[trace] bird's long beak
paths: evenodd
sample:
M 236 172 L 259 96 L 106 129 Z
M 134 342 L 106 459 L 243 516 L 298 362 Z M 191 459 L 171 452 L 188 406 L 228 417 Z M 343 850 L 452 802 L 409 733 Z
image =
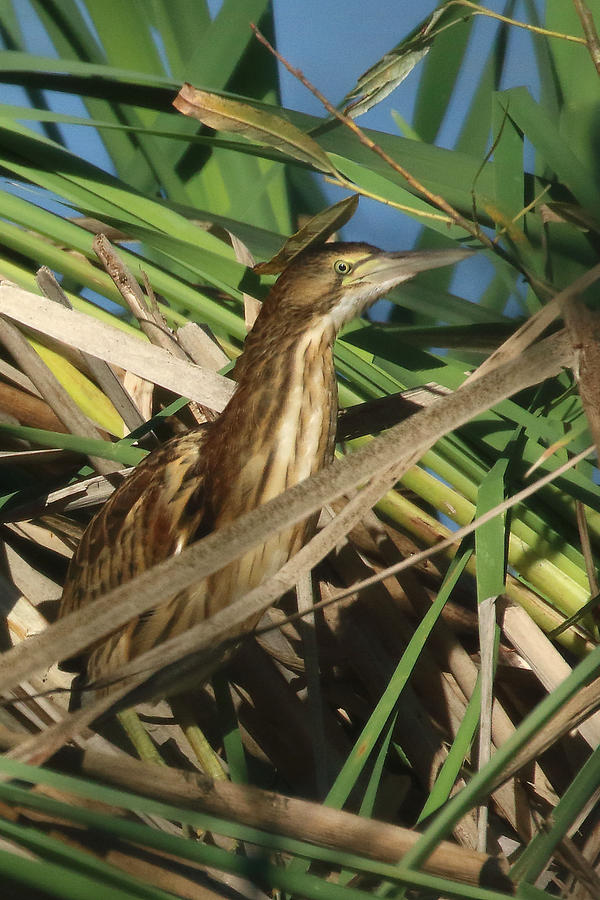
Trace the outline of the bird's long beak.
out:
M 357 264 L 347 280 L 347 284 L 386 284 L 390 282 L 399 283 L 409 279 L 420 272 L 456 263 L 472 255 L 476 251 L 453 249 L 421 251 L 381 252 L 369 257 Z

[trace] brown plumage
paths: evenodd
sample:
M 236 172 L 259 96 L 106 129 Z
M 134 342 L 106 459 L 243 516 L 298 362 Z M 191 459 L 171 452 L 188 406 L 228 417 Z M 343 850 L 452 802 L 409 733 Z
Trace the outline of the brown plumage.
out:
M 168 441 L 140 464 L 88 525 L 69 569 L 60 607 L 60 616 L 71 612 L 264 502 L 328 464 L 333 458 L 337 404 L 333 346 L 338 329 L 395 285 L 421 271 L 457 261 L 464 253 L 456 250 L 418 253 L 388 254 L 366 244 L 328 244 L 300 254 L 281 275 L 265 301 L 236 366 L 237 389 L 219 419 Z M 315 524 L 313 519 L 286 530 L 175 598 L 157 597 L 156 608 L 131 622 L 88 651 L 85 660 L 88 680 L 95 682 L 114 673 L 123 663 L 211 615 L 278 570 L 307 540 Z

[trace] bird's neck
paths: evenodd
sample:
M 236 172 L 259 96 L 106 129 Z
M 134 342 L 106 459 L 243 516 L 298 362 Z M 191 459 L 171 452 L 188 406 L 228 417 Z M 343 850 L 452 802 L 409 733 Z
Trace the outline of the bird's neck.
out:
M 227 518 L 260 505 L 321 468 L 332 460 L 337 412 L 337 391 L 333 361 L 334 325 L 320 319 L 310 325 L 303 323 L 279 325 L 276 319 L 261 314 L 247 340 L 243 355 L 236 366 L 238 385 L 235 393 L 216 424 L 220 437 L 218 443 L 227 461 L 221 468 L 223 482 L 219 487 L 229 498 Z

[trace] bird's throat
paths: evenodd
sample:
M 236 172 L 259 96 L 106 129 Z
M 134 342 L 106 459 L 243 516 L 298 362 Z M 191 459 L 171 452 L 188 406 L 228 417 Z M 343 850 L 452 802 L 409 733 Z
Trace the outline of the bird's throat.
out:
M 244 352 L 244 363 L 236 392 L 216 425 L 215 432 L 220 431 L 219 446 L 226 454 L 226 482 L 220 484 L 219 497 L 227 496 L 228 502 L 222 504 L 217 524 L 221 525 L 262 504 L 320 469 L 332 460 L 337 412 L 337 390 L 333 365 L 332 346 L 335 335 L 331 325 L 321 323 L 295 335 L 283 335 L 279 342 L 262 343 L 256 353 L 252 345 Z

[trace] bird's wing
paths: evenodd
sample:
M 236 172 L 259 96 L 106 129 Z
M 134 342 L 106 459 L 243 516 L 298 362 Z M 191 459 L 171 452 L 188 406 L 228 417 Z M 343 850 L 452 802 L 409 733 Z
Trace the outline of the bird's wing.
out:
M 89 524 L 71 561 L 60 604 L 59 615 L 64 616 L 119 585 L 125 583 L 153 565 L 178 552 L 188 543 L 212 530 L 212 513 L 208 508 L 205 486 L 205 455 L 203 449 L 211 424 L 207 423 L 187 434 L 170 440 L 143 460 L 119 487 Z

